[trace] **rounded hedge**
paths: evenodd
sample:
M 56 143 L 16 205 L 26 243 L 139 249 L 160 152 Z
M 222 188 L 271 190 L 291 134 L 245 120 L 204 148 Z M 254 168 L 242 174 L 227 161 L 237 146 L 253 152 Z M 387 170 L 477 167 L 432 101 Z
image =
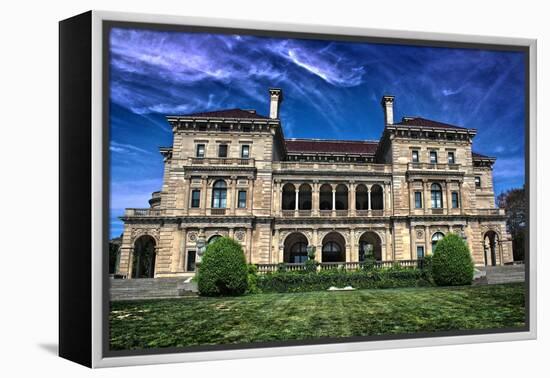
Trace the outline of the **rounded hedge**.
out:
M 474 267 L 470 252 L 468 247 L 464 240 L 459 236 L 451 233 L 447 235 L 437 243 L 431 262 L 431 272 L 435 283 L 439 286 L 447 286 L 470 285 L 472 281 L 474 272 Z
M 248 269 L 244 253 L 240 244 L 231 238 L 223 237 L 208 245 L 200 263 L 198 270 L 197 278 L 199 294 L 205 296 L 232 296 L 244 294 L 248 288 Z

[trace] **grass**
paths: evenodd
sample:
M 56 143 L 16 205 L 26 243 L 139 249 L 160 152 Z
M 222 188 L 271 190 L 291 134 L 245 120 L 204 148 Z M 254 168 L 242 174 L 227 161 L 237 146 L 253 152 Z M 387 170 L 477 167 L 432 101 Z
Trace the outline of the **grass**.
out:
M 212 298 L 198 297 L 175 299 L 122 302 L 112 302 L 110 315 L 111 350 L 122 350 L 169 347 L 182 347 L 202 345 L 297 340 L 318 338 L 402 334 L 440 331 L 523 327 L 525 323 L 524 284 L 497 285 L 445 288 L 378 289 L 343 292 L 318 292 L 287 294 L 263 294 L 238 297 Z

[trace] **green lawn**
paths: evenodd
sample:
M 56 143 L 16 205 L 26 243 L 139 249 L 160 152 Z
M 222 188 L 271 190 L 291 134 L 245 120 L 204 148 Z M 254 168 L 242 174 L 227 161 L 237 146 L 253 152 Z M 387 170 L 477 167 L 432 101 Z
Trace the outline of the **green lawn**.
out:
M 198 297 L 162 300 L 154 300 L 112 303 L 110 317 L 111 339 L 111 350 L 169 347 L 181 347 L 197 345 L 257 342 L 335 337 L 381 335 L 457 330 L 523 327 L 525 318 L 524 295 L 524 284 L 442 288 L 379 289 L 344 292 L 318 292 L 287 294 L 264 294 L 225 298 L 210 298 Z

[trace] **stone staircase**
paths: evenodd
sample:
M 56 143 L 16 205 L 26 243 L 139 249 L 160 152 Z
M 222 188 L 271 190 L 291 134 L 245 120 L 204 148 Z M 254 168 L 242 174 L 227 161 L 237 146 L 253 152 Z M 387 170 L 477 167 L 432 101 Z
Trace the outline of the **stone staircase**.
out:
M 508 283 L 517 282 L 525 282 L 525 265 L 505 265 L 503 266 L 490 266 L 479 268 L 482 277 L 479 283 L 496 284 Z
M 175 278 L 155 278 L 133 279 L 110 279 L 110 295 L 111 301 L 146 299 L 175 298 L 179 297 L 196 295 L 197 290 L 196 283 L 190 282 L 190 278 L 180 277 Z

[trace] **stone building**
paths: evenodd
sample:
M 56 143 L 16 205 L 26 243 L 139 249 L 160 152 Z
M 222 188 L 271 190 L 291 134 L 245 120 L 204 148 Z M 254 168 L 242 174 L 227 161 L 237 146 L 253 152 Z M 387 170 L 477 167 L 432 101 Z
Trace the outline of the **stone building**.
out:
M 472 145 L 476 130 L 416 117 L 406 117 L 394 123 L 393 110 L 394 96 L 384 96 L 381 100 L 386 122 L 379 141 L 356 141 L 309 139 L 285 139 L 279 112 L 283 97 L 281 89 L 269 89 L 270 116 L 261 116 L 253 110 L 235 109 L 166 117 L 173 130 L 173 145 L 159 149 L 164 158 L 164 178 L 161 190 L 153 194 L 147 209 L 126 209 L 118 272 L 130 278 L 183 276 L 193 274 L 197 257 L 197 242 L 207 243 L 220 236 L 229 236 L 241 243 L 248 261 L 268 270 L 279 263 L 302 263 L 307 257 L 307 246 L 316 246 L 316 258 L 325 266 L 335 264 L 353 267 L 364 258 L 367 251 L 380 261 L 411 261 L 432 253 L 434 246 L 446 233 L 453 232 L 462 236 L 468 244 L 476 265 L 497 265 L 512 261 L 511 241 L 506 229 L 504 211 L 495 207 L 492 170 L 495 159 L 472 152 Z

